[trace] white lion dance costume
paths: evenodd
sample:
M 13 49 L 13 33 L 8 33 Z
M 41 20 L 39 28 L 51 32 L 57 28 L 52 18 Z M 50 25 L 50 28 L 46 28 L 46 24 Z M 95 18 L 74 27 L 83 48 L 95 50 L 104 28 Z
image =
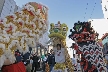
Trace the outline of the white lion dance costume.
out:
M 49 37 L 50 37 L 53 44 L 55 55 L 55 61 L 56 63 L 54 67 L 54 71 L 51 72 L 67 72 L 67 68 L 71 71 L 69 72 L 73 72 L 73 68 L 72 63 L 70 57 L 66 48 L 67 48 L 66 45 L 66 37 L 68 29 L 67 25 L 63 23 L 62 25 L 60 22 L 60 21 L 56 24 L 51 23 L 50 26 L 50 33 Z M 61 45 L 61 49 L 59 50 L 57 50 L 57 46 L 55 45 L 60 44 Z
M 103 54 L 101 45 L 96 41 L 96 38 L 98 38 L 98 34 L 96 33 L 95 32 L 91 26 L 91 23 L 89 22 L 79 22 L 78 20 L 78 23 L 75 23 L 73 28 L 74 30 L 71 29 L 70 31 L 72 32 L 70 36 L 69 34 L 69 38 L 70 38 L 74 41 L 76 42 L 74 44 L 73 42 L 73 47 L 77 52 L 77 54 L 81 54 L 81 65 L 83 66 L 84 72 L 107 72 L 103 58 Z
M 15 56 L 15 51 L 18 50 L 22 53 L 24 54 L 25 53 L 29 51 L 28 48 L 31 47 L 33 48 L 36 47 L 36 40 L 37 42 L 47 30 L 48 24 L 48 17 L 47 19 L 48 11 L 47 13 L 48 9 L 46 6 L 45 6 L 41 4 L 33 2 L 31 2 L 27 3 L 27 4 L 23 6 L 22 10 L 11 15 L 9 15 L 3 19 L 0 19 L 0 67 L 2 70 L 2 72 L 26 72 L 24 64 L 22 62 L 18 62 L 17 64 Z

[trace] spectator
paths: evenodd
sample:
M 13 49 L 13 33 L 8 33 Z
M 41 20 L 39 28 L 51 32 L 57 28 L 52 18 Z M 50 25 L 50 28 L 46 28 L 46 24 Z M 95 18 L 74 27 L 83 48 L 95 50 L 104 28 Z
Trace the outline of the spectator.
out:
M 37 53 L 35 53 L 32 60 L 33 60 L 32 68 L 31 72 L 34 72 L 32 71 L 36 72 L 38 68 L 38 64 L 39 56 L 38 58 Z M 35 69 L 34 70 L 34 68 L 35 68 Z
M 31 57 L 30 58 L 28 61 L 29 61 L 29 64 L 27 64 L 26 69 L 27 72 L 31 72 L 32 68 L 33 61 Z
M 75 58 L 75 54 L 73 54 L 72 63 L 74 67 L 74 71 L 77 71 L 77 67 L 76 69 L 77 65 L 77 59 Z
M 51 72 L 55 64 L 55 57 L 54 52 L 51 48 L 50 53 L 51 54 L 48 54 L 47 62 L 48 62 L 50 68 L 50 72 Z
M 38 55 L 39 60 L 38 58 L 38 65 L 37 70 L 40 71 L 41 69 L 40 65 L 41 61 L 41 57 L 39 56 Z
M 20 52 L 19 51 L 18 49 L 16 52 L 15 50 L 15 54 L 16 60 L 17 62 L 21 62 L 23 58 Z
M 77 72 L 81 72 L 81 67 L 80 62 L 81 61 L 77 60 Z
M 27 59 L 26 68 L 26 72 L 31 72 L 32 65 L 31 67 L 30 63 L 30 59 Z
M 45 65 L 47 60 L 47 56 L 46 53 L 43 57 L 42 55 L 42 62 L 43 60 L 42 67 L 43 71 L 45 72 Z

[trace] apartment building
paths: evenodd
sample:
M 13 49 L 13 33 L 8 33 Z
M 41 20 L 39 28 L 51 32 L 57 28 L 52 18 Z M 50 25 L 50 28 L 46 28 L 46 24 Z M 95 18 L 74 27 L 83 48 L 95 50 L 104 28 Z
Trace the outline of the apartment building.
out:
M 21 9 L 15 4 L 17 3 L 13 0 L 0 0 L 0 18 L 3 18 L 10 14 L 12 14 L 18 10 L 19 9 Z
M 102 0 L 102 2 L 101 3 L 104 16 L 105 19 L 108 19 L 108 0 Z

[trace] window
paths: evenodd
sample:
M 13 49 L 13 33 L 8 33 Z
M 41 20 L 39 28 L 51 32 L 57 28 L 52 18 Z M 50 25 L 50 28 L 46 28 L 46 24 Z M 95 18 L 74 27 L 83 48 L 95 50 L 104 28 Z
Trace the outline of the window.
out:
M 106 11 L 107 11 L 106 4 L 104 8 L 105 10 Z

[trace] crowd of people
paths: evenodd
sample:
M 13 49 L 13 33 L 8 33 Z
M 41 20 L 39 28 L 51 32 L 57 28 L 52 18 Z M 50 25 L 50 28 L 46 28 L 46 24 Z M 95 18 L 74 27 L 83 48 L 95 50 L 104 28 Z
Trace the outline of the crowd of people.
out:
M 15 52 L 15 54 L 17 62 L 21 62 L 21 60 L 24 64 L 26 68 L 26 71 L 28 72 L 32 72 L 41 71 L 45 72 L 46 64 L 50 65 L 49 66 L 50 72 L 53 72 L 55 67 L 53 67 L 60 63 L 64 63 L 65 61 L 64 56 L 62 59 L 62 55 L 59 57 L 58 53 L 61 53 L 62 49 L 61 51 L 61 46 L 59 43 L 57 46 L 57 50 L 56 51 L 52 49 L 51 48 L 50 53 L 40 56 L 39 56 L 37 52 L 33 54 L 31 53 L 27 53 L 23 55 L 20 55 L 22 54 L 18 51 Z M 75 58 L 75 54 L 74 54 L 72 59 L 72 63 L 74 67 L 74 71 L 78 71 L 76 72 L 81 71 L 81 67 L 79 61 Z
M 49 66 L 50 72 L 53 72 L 54 70 L 55 63 L 56 64 L 58 64 L 59 58 L 56 58 L 57 56 L 56 55 L 57 53 L 52 49 L 51 48 L 50 53 L 40 56 L 42 57 L 38 56 L 38 55 L 36 52 L 35 54 L 31 56 L 30 60 L 27 64 L 26 67 L 28 72 L 36 72 L 38 70 L 43 70 L 41 71 L 45 72 L 46 64 L 50 65 Z M 60 52 L 61 54 L 60 49 L 61 51 L 61 46 L 59 43 L 57 46 L 57 52 Z M 61 63 L 65 61 L 65 59 L 64 59 L 61 61 L 60 59 Z M 63 57 L 60 58 L 61 60 L 62 58 Z

